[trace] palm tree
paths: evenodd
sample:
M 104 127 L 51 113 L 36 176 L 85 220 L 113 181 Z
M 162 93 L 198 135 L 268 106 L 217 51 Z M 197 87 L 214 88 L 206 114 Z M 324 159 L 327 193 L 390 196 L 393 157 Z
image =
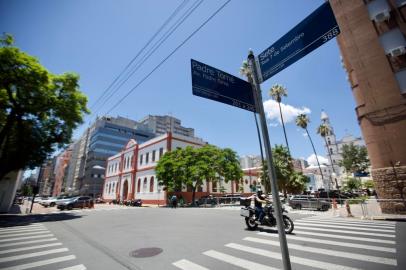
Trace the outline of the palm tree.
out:
M 251 84 L 252 79 L 251 74 L 252 76 L 252 73 L 247 61 L 245 60 L 244 60 L 240 69 L 240 74 L 243 76 L 247 77 L 247 78 Z M 264 156 L 263 152 L 261 136 L 257 118 L 255 111 L 253 114 L 254 116 L 257 132 L 260 148 L 262 166 L 264 166 Z
M 322 123 L 317 129 L 317 133 L 321 135 L 323 137 L 327 150 L 330 159 L 330 163 L 333 171 L 335 174 L 335 169 L 333 165 L 332 156 L 331 158 L 331 153 L 328 146 L 326 136 L 327 136 L 331 133 L 331 129 L 328 124 Z M 338 184 L 336 180 L 336 187 L 338 190 Z
M 287 96 L 287 89 L 281 85 L 277 84 L 273 85 L 269 91 L 269 94 L 274 100 L 278 102 L 280 112 L 281 120 L 283 128 L 286 144 L 287 148 L 290 154 L 290 149 L 288 143 L 285 127 L 282 113 L 281 108 L 281 104 L 282 96 Z
M 323 181 L 324 183 L 324 178 L 320 164 L 318 158 L 313 142 L 307 128 L 308 124 L 310 121 L 306 114 L 299 114 L 296 119 L 296 125 L 304 129 L 306 129 L 305 130 L 310 141 L 314 152 L 319 169 Z

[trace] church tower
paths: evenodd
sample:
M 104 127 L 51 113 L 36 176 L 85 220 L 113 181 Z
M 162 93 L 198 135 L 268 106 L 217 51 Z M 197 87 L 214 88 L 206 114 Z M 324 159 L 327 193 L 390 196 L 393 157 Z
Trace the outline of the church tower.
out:
M 330 166 L 332 165 L 333 170 L 337 175 L 341 175 L 341 170 L 339 166 L 338 167 L 339 161 L 343 159 L 342 158 L 341 154 L 339 153 L 339 149 L 334 130 L 330 123 L 329 117 L 326 112 L 322 111 L 321 114 L 321 118 L 322 124 L 326 125 L 330 128 L 330 132 L 327 134 L 326 139 L 324 146 L 326 151 L 327 157 L 329 160 Z

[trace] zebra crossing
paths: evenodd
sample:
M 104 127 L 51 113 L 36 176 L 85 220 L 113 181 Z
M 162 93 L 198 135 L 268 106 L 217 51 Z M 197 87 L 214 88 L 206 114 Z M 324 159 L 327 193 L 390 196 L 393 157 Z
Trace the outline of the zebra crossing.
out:
M 397 269 L 398 264 L 396 254 L 396 223 L 379 221 L 348 220 L 344 218 L 323 216 L 313 216 L 295 220 L 294 234 L 287 235 L 288 245 L 292 269 L 317 269 L 340 270 L 373 269 Z M 260 269 L 268 270 L 283 269 L 280 252 L 278 234 L 266 232 L 260 230 L 235 242 L 228 243 L 221 247 L 212 250 L 208 250 L 196 255 L 193 259 L 183 258 L 172 263 L 173 269 L 192 270 L 227 269 Z
M 62 243 L 42 224 L 37 223 L 28 225 L 8 227 L 0 227 L 0 269 L 5 270 L 21 270 L 34 268 L 39 269 L 79 270 L 84 270 L 87 268 L 84 265 L 77 262 L 76 256 L 70 253 L 68 248 L 64 247 Z

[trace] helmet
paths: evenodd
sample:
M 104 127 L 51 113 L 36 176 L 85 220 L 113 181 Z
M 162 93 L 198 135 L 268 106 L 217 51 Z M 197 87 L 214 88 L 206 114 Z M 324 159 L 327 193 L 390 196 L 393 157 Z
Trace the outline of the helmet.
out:
M 260 189 L 257 190 L 257 195 L 260 196 L 263 194 L 262 190 Z

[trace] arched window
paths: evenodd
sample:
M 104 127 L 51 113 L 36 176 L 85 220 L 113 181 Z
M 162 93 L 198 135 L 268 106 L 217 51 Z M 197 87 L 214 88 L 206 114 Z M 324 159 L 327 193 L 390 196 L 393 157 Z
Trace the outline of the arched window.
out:
M 111 184 L 112 183 L 108 184 L 108 194 L 112 193 L 111 192 Z
M 330 148 L 330 153 L 333 154 L 333 150 L 334 149 Z
M 112 188 L 112 192 L 114 193 L 115 189 L 115 183 L 114 181 Z
M 141 181 L 141 180 L 139 177 L 137 184 L 137 193 L 140 193 Z
M 146 192 L 147 188 L 147 179 L 145 176 L 143 183 L 143 192 Z
M 329 137 L 328 140 L 328 144 L 331 145 L 331 142 Z
M 152 192 L 154 191 L 154 178 L 153 175 L 150 179 L 150 186 L 149 191 Z

